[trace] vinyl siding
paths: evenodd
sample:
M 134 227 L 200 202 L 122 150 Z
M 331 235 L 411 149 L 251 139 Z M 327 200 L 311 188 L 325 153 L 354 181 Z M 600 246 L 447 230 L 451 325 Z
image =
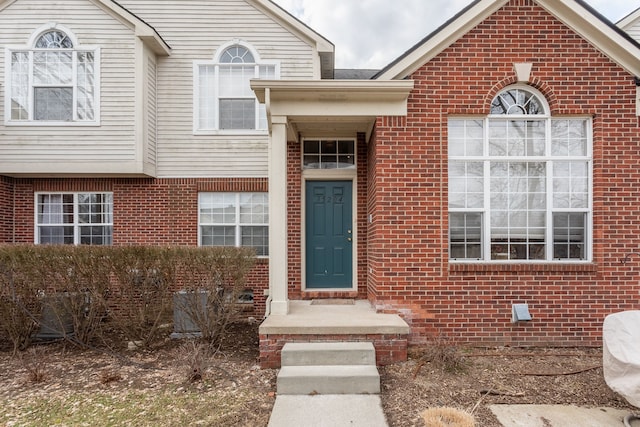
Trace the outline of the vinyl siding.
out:
M 629 35 L 637 41 L 640 42 L 640 19 L 638 19 L 631 25 L 624 29 Z
M 145 97 L 146 111 L 145 134 L 146 147 L 145 152 L 145 159 L 147 164 L 155 166 L 156 162 L 157 148 L 157 144 L 156 140 L 157 136 L 157 65 L 155 55 L 147 51 L 146 56 L 146 90 Z
M 193 135 L 193 67 L 195 61 L 212 61 L 219 47 L 237 39 L 249 44 L 257 51 L 262 61 L 278 61 L 280 65 L 280 77 L 290 79 L 314 79 L 314 51 L 307 43 L 243 0 L 181 0 L 177 2 L 173 0 L 121 0 L 120 4 L 155 28 L 172 49 L 171 57 L 158 58 L 157 163 L 157 177 L 266 177 L 268 168 L 267 155 L 268 135 L 248 136 L 226 135 Z
M 40 164 L 47 165 L 46 169 L 50 174 L 57 169 L 53 162 L 60 162 L 61 173 L 80 172 L 87 169 L 97 173 L 121 173 L 123 167 L 131 172 L 137 162 L 135 106 L 135 53 L 136 39 L 131 29 L 89 1 L 81 0 L 50 1 L 46 0 L 18 0 L 0 12 L 0 38 L 2 46 L 26 46 L 32 33 L 47 23 L 54 22 L 73 32 L 81 46 L 95 46 L 100 48 L 100 126 L 4 126 L 4 103 L 0 103 L 2 118 L 0 142 L 0 163 L 3 173 L 18 167 L 22 172 L 37 172 Z M 0 80 L 3 84 L 2 95 L 4 100 L 5 57 L 4 48 L 0 59 Z M 77 168 L 68 169 L 69 165 L 76 164 Z

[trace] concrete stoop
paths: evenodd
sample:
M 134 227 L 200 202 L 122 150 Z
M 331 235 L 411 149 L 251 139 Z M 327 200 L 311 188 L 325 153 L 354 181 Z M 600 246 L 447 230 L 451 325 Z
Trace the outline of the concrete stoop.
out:
M 281 360 L 282 366 L 277 378 L 277 394 L 282 395 L 351 394 L 380 394 L 380 376 L 375 363 L 375 350 L 373 344 L 369 342 L 349 342 L 331 343 L 317 342 L 315 343 L 288 343 L 283 346 Z

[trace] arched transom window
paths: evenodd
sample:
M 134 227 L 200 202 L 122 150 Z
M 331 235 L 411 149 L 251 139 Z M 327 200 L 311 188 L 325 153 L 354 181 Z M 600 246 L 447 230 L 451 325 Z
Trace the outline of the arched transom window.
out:
M 448 124 L 449 174 L 449 247 L 451 260 L 516 262 L 531 261 L 584 261 L 590 259 L 592 149 L 591 120 L 587 117 L 551 117 L 548 105 L 543 95 L 529 86 L 512 86 L 502 91 L 493 99 L 488 117 L 450 118 Z
M 11 70 L 7 77 L 8 99 L 6 123 L 51 122 L 65 122 L 96 123 L 98 115 L 98 50 L 94 48 L 83 48 L 77 45 L 73 36 L 69 31 L 58 28 L 48 28 L 43 31 L 38 31 L 27 48 L 9 48 Z
M 200 132 L 217 131 L 251 131 L 267 129 L 266 114 L 264 105 L 259 104 L 250 86 L 250 79 L 273 79 L 278 78 L 277 65 L 260 62 L 257 54 L 251 51 L 249 47 L 237 43 L 221 49 L 217 57 L 217 61 L 210 63 L 196 63 L 195 72 L 197 81 L 194 97 L 196 101 L 195 130 Z

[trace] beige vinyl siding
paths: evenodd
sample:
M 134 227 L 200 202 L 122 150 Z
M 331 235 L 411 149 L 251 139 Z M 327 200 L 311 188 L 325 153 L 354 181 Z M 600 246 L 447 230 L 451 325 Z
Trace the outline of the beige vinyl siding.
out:
M 630 26 L 626 28 L 625 29 L 626 32 L 634 39 L 639 42 L 640 42 L 640 19 L 638 19 Z
M 0 13 L 0 36 L 4 46 L 19 47 L 27 44 L 32 33 L 46 24 L 54 22 L 73 32 L 81 46 L 94 46 L 100 48 L 100 126 L 4 126 L 4 102 L 0 105 L 2 117 L 0 144 L 0 164 L 4 173 L 16 165 L 23 173 L 35 172 L 46 168 L 50 174 L 55 168 L 51 161 L 61 162 L 62 173 L 79 172 L 88 169 L 97 173 L 117 173 L 122 171 L 114 168 L 124 168 L 131 172 L 135 163 L 140 161 L 136 158 L 135 85 L 135 37 L 132 30 L 90 1 L 82 0 L 48 1 L 36 0 L 19 0 L 11 4 Z M 0 71 L 3 84 L 3 99 L 6 94 L 4 90 L 5 56 L 2 48 Z M 79 168 L 71 170 L 66 168 L 76 163 Z M 38 165 L 48 166 L 42 169 Z
M 281 78 L 292 79 L 312 79 L 320 72 L 314 73 L 314 51 L 307 43 L 243 0 L 156 0 L 121 0 L 120 4 L 155 28 L 172 49 L 171 56 L 158 59 L 158 117 L 157 176 L 162 177 L 235 177 L 267 176 L 267 135 L 242 136 L 232 135 L 194 135 L 193 124 L 193 69 L 195 61 L 212 61 L 219 47 L 237 39 L 249 44 L 258 52 L 261 61 L 270 62 L 279 61 Z

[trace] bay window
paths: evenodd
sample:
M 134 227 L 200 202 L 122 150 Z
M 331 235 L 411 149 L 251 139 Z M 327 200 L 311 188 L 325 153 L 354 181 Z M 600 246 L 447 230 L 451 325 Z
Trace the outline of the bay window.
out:
M 544 97 L 532 88 L 517 86 L 503 91 L 493 100 L 490 116 L 483 118 L 451 118 L 448 123 L 449 171 L 449 251 L 451 260 L 506 261 L 584 261 L 590 259 L 591 197 L 591 122 L 589 118 L 573 117 L 568 118 L 550 117 Z

